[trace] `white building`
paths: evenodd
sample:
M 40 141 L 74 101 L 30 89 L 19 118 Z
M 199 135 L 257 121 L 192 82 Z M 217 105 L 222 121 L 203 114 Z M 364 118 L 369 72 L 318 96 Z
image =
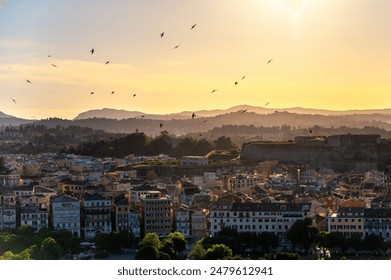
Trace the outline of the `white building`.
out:
M 81 214 L 80 201 L 72 196 L 66 195 L 62 195 L 57 197 L 56 197 L 51 200 L 52 214 L 52 223 L 53 229 L 57 230 L 64 229 L 70 231 L 74 235 L 81 238 Z
M 204 156 L 183 156 L 182 158 L 181 165 L 186 166 L 204 166 L 208 165 L 208 158 Z
M 306 218 L 314 219 L 314 212 L 311 203 L 232 203 L 229 205 L 225 204 L 221 205 L 217 204 L 211 209 L 210 219 L 211 225 L 211 235 L 214 236 L 224 228 L 231 228 L 236 230 L 239 232 L 252 232 L 256 233 L 267 232 L 271 232 L 275 234 L 280 238 L 286 238 L 286 234 L 295 221 Z
M 183 234 L 185 238 L 191 237 L 190 236 L 190 216 L 189 207 L 186 205 L 181 204 L 177 209 L 175 214 L 176 230 L 177 231 Z

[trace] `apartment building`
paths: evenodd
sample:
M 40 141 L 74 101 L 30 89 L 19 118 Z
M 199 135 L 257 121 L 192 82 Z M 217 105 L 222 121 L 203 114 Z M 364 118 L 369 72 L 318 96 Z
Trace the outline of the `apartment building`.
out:
M 20 225 L 28 225 L 34 228 L 37 233 L 41 228 L 47 227 L 48 229 L 49 225 L 49 207 L 50 199 L 42 194 L 38 194 L 27 198 L 22 199 L 20 202 Z
M 173 223 L 172 200 L 166 195 L 162 195 L 161 191 L 151 191 L 146 194 L 141 196 L 140 201 L 140 205 L 142 225 L 142 236 L 150 232 L 155 232 L 159 235 L 165 235 L 169 234 L 172 230 Z
M 83 196 L 83 220 L 84 230 L 83 234 L 86 239 L 93 239 L 96 235 L 100 233 L 109 234 L 112 232 L 111 213 L 112 206 L 112 202 L 110 198 L 101 194 L 97 193 L 89 194 L 91 193 L 85 193 Z
M 364 230 L 365 228 L 364 236 L 370 235 L 372 234 L 379 235 L 383 237 L 385 241 L 391 241 L 391 208 L 365 208 L 364 211 Z
M 239 232 L 250 232 L 259 233 L 267 231 L 275 234 L 282 239 L 286 238 L 286 234 L 295 221 L 307 218 L 314 219 L 315 216 L 313 208 L 311 203 L 233 203 L 229 204 L 225 203 L 221 205 L 218 203 L 211 207 L 210 217 L 211 231 L 211 235 L 214 236 L 224 228 L 231 228 L 236 230 Z
M 176 208 L 175 215 L 176 231 L 177 231 L 183 234 L 186 238 L 190 237 L 190 225 L 191 227 L 190 214 L 189 208 L 187 205 L 181 204 Z
M 341 232 L 346 238 L 355 237 L 363 238 L 365 233 L 364 228 L 364 203 L 355 199 L 351 199 L 341 203 L 336 212 L 331 212 L 328 217 L 328 232 Z
M 64 229 L 70 231 L 74 235 L 81 238 L 81 209 L 80 202 L 77 198 L 67 195 L 61 195 L 51 199 L 51 205 L 52 217 L 51 217 L 53 229 L 57 230 Z

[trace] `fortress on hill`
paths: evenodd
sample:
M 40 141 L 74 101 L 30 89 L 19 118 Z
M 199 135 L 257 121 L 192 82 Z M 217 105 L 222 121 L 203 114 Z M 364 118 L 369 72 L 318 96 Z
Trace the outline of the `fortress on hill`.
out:
M 379 162 L 391 164 L 391 139 L 381 139 L 381 136 L 377 134 L 358 134 L 356 135 L 348 134 L 343 135 L 321 136 L 296 136 L 294 141 L 278 142 L 265 142 L 261 141 L 251 142 L 243 144 L 240 157 L 243 162 L 254 163 L 270 160 L 277 160 L 281 162 L 288 162 L 301 164 L 306 163 L 312 164 L 315 168 L 330 168 L 340 172 L 355 170 L 353 171 L 363 172 L 369 170 L 376 170 Z

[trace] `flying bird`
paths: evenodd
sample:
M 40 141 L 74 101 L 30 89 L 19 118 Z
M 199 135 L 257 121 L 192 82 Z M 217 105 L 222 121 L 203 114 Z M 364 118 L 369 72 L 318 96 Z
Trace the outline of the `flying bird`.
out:
M 204 123 L 208 121 L 206 120 L 203 121 Z
M 110 63 L 110 61 L 106 61 L 105 63 L 106 65 Z
M 162 128 L 164 126 L 163 123 L 160 123 L 160 128 Z
M 268 101 L 265 105 L 265 108 L 269 103 Z
M 90 94 L 91 95 L 95 94 L 94 93 L 93 90 Z
M 246 110 L 242 110 L 241 114 L 245 113 L 245 111 L 246 113 L 248 109 L 244 109 Z
M 242 78 L 242 81 L 246 76 L 245 74 Z
M 51 57 L 50 53 L 48 56 L 49 57 Z
M 92 54 L 94 53 L 94 49 L 93 47 L 90 51 L 91 55 Z
M 54 64 L 51 64 L 52 66 L 57 68 L 58 67 Z
M 270 59 L 267 63 L 268 64 L 274 59 Z
M 179 47 L 181 45 L 177 45 L 172 49 L 175 49 Z
M 26 82 L 31 84 L 31 81 L 27 79 L 26 78 Z
M 164 32 L 163 31 L 160 35 L 161 39 L 164 35 Z
M 116 91 L 112 91 L 111 94 L 114 94 L 115 92 Z
M 12 98 L 12 100 L 16 105 L 16 100 Z
M 136 94 L 133 94 L 133 97 L 136 97 Z
M 144 118 L 144 115 L 142 115 L 141 118 Z
M 215 89 L 210 92 L 213 93 L 217 91 L 217 89 Z
M 196 24 L 195 24 L 191 26 L 191 30 L 193 30 L 196 26 Z
M 196 114 L 194 113 L 192 113 L 192 118 L 193 120 L 196 116 Z
M 309 132 L 311 136 L 312 134 L 312 129 L 310 127 Z
M 239 83 L 236 81 L 235 84 L 236 85 Z

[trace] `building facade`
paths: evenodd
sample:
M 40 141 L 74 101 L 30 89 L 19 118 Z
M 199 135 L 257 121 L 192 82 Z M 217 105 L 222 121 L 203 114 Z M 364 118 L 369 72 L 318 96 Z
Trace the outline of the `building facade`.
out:
M 75 237 L 81 237 L 81 210 L 80 201 L 72 196 L 66 195 L 61 195 L 57 197 L 51 199 L 51 206 L 52 216 L 51 218 L 52 222 L 52 226 L 54 230 L 59 230 L 64 229 L 71 232 Z

